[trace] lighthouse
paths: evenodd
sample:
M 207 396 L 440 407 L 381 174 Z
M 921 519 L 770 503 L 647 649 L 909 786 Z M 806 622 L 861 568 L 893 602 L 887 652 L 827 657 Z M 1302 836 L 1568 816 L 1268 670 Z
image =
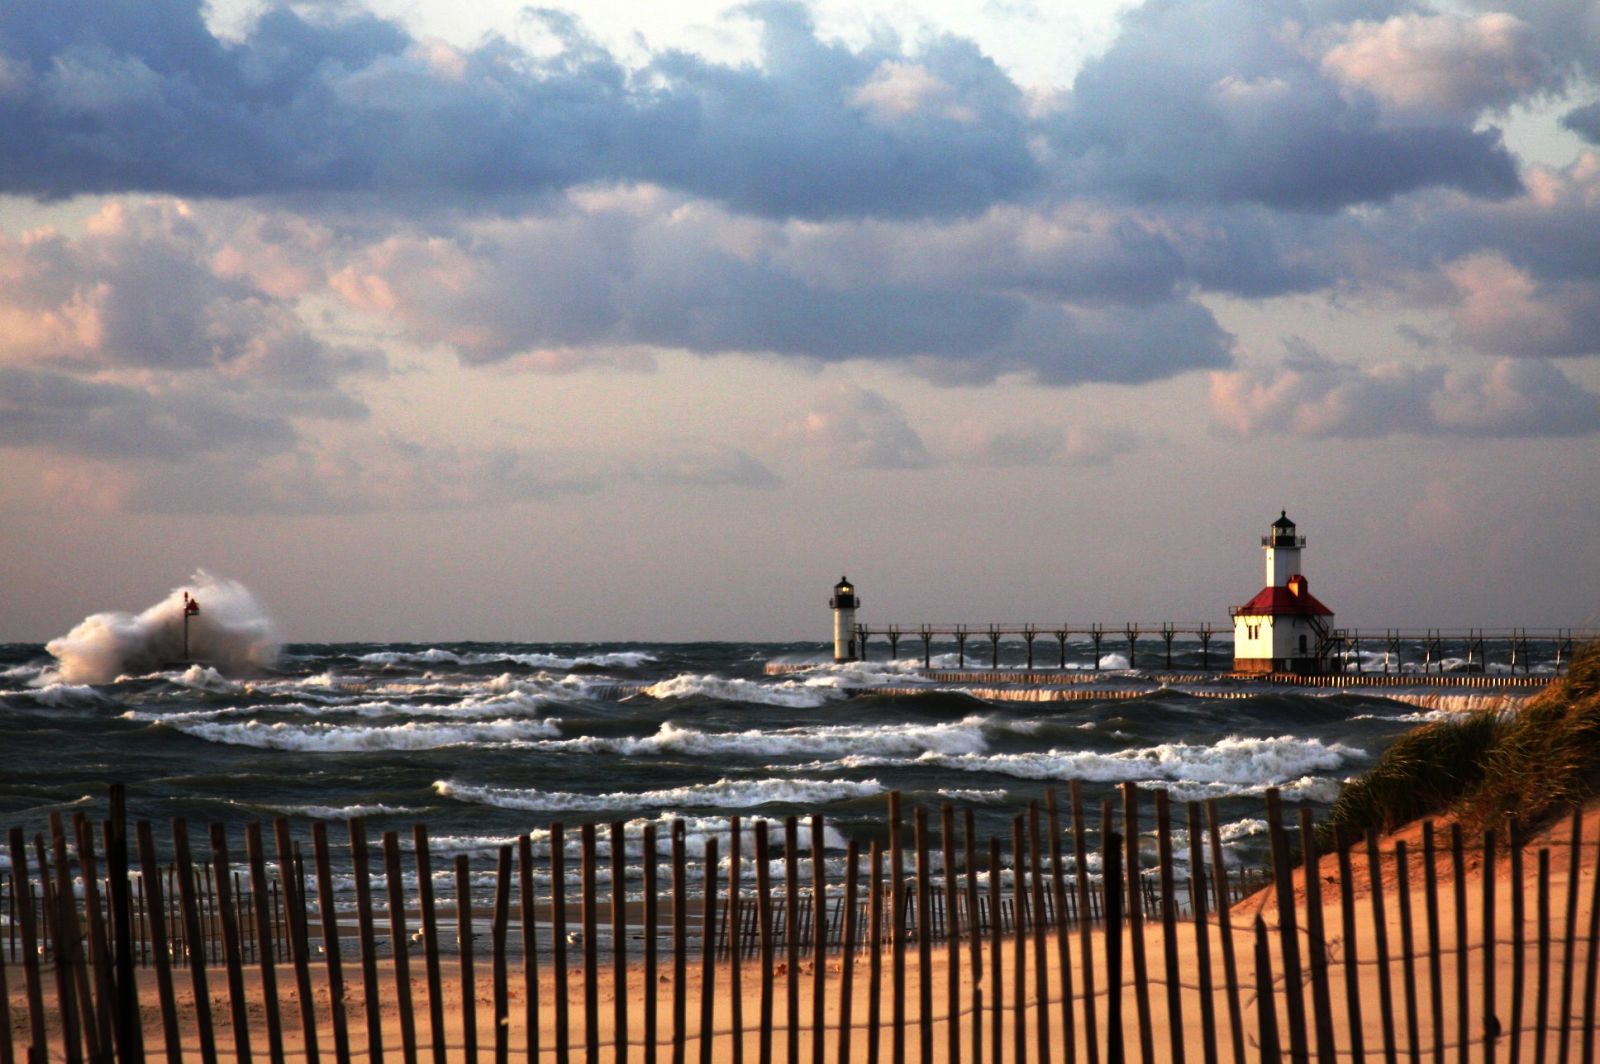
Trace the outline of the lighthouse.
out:
M 841 576 L 841 580 L 834 586 L 830 603 L 834 616 L 834 659 L 836 663 L 848 662 L 858 660 L 855 625 L 855 612 L 859 605 L 859 599 L 852 584 L 848 580 L 847 576 Z
M 1234 622 L 1234 671 L 1261 673 L 1277 672 L 1314 673 L 1324 670 L 1323 648 L 1332 630 L 1333 611 L 1309 593 L 1309 584 L 1301 570 L 1301 556 L 1307 542 L 1283 510 L 1260 541 L 1265 554 L 1266 586 L 1247 603 L 1230 609 Z

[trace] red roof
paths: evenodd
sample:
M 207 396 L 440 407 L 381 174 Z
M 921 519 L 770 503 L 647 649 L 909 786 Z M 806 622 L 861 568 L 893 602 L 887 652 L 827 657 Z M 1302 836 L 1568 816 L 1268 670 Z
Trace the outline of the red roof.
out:
M 1333 611 L 1320 602 L 1306 589 L 1297 595 L 1286 586 L 1273 586 L 1265 588 L 1247 603 L 1230 611 L 1236 615 L 1309 615 L 1332 616 Z

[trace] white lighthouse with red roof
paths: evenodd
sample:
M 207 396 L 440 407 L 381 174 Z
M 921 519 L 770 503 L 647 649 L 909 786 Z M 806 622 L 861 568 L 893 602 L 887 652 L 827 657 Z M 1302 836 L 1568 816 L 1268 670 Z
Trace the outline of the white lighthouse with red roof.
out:
M 1234 670 L 1257 673 L 1278 672 L 1311 673 L 1324 671 L 1324 659 L 1321 649 L 1332 629 L 1333 611 L 1310 594 L 1307 580 L 1301 571 L 1301 555 L 1307 541 L 1297 534 L 1295 526 L 1283 510 L 1261 542 L 1266 558 L 1266 586 L 1248 602 L 1230 610 L 1234 620 Z

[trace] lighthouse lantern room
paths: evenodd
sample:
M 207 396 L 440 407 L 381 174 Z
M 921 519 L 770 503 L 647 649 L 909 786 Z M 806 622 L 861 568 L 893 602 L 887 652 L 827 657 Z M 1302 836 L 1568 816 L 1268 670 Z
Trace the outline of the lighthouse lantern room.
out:
M 1301 571 L 1301 554 L 1306 545 L 1305 537 L 1298 535 L 1295 525 L 1282 510 L 1261 541 L 1266 561 L 1266 586 L 1248 602 L 1231 610 L 1234 621 L 1234 671 L 1262 673 L 1278 672 L 1311 673 L 1325 671 L 1324 649 L 1332 628 L 1333 611 L 1310 594 L 1308 582 Z
M 847 576 L 841 576 L 841 580 L 834 586 L 830 603 L 834 616 L 834 659 L 836 663 L 855 661 L 859 658 L 856 635 L 855 612 L 859 605 L 859 599 L 852 584 L 848 580 Z

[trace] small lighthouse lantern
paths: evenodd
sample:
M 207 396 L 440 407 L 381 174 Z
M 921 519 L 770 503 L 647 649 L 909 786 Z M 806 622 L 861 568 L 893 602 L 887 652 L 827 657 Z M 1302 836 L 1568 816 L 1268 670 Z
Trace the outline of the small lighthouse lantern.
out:
M 848 662 L 858 660 L 855 624 L 855 612 L 860 603 L 854 587 L 847 577 L 842 575 L 840 581 L 834 586 L 830 606 L 834 615 L 834 659 L 836 663 Z

